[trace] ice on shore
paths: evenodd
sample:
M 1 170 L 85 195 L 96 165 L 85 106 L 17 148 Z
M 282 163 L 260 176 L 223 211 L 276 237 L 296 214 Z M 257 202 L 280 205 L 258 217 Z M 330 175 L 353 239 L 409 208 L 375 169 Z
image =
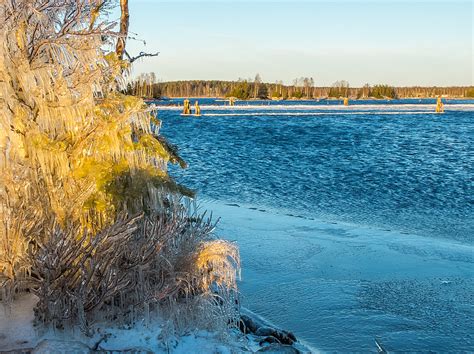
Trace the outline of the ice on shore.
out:
M 95 326 L 97 333 L 92 337 L 86 337 L 78 330 L 57 331 L 50 330 L 46 331 L 36 328 L 33 324 L 33 309 L 38 299 L 33 294 L 25 294 L 12 303 L 11 307 L 0 306 L 0 352 L 19 350 L 32 350 L 36 348 L 34 352 L 59 352 L 68 353 L 72 351 L 79 353 L 86 352 L 95 347 L 103 350 L 126 351 L 131 350 L 143 352 L 162 353 L 191 353 L 195 352 L 208 353 L 252 352 L 259 349 L 258 343 L 234 331 L 225 336 L 221 334 L 198 330 L 178 338 L 173 336 L 167 337 L 161 335 L 162 323 L 157 321 L 147 326 L 139 324 L 130 329 L 124 328 L 104 327 L 99 324 Z
M 68 329 L 64 330 L 43 329 L 34 325 L 33 309 L 38 299 L 34 294 L 24 294 L 13 302 L 10 306 L 0 305 L 0 352 L 6 352 L 27 351 L 35 353 L 88 353 L 92 350 L 119 351 L 139 353 L 174 353 L 178 354 L 199 353 L 224 354 L 266 351 L 271 352 L 272 346 L 260 344 L 263 338 L 250 334 L 245 335 L 236 329 L 221 333 L 202 330 L 194 330 L 178 337 L 173 335 L 165 335 L 163 328 L 163 322 L 156 319 L 149 324 L 139 323 L 132 327 L 115 327 L 101 323 L 94 325 L 95 333 L 93 337 L 87 337 L 79 330 Z M 300 343 L 295 343 L 294 346 L 279 346 L 275 352 L 302 353 L 315 353 L 316 351 L 309 348 Z M 249 311 L 244 310 L 247 315 L 255 316 L 256 320 L 266 321 Z
M 376 351 L 375 338 L 390 351 L 471 351 L 474 346 L 472 331 L 474 327 L 474 281 L 473 277 L 474 247 L 454 241 L 430 238 L 344 223 L 330 223 L 294 215 L 288 215 L 266 208 L 230 203 L 207 201 L 202 206 L 222 218 L 217 230 L 219 235 L 238 242 L 242 255 L 243 278 L 240 287 L 244 306 L 281 328 L 294 332 L 297 338 L 323 351 Z M 234 331 L 226 340 L 215 333 L 197 331 L 180 338 L 159 339 L 160 323 L 152 327 L 138 326 L 132 330 L 112 328 L 103 331 L 112 335 L 99 346 L 108 350 L 140 349 L 156 352 L 186 353 L 199 351 L 205 353 L 252 352 L 259 350 L 258 341 Z M 36 347 L 42 339 L 55 340 L 49 344 L 60 346 L 62 341 L 66 340 L 84 344 L 92 349 L 101 337 L 84 338 L 79 331 L 62 335 L 58 332 L 41 334 L 32 326 L 34 297 L 27 296 L 14 303 L 10 312 L 0 308 L 0 351 Z
M 474 247 L 454 241 L 424 237 L 357 225 L 329 222 L 290 215 L 261 206 L 257 207 L 242 204 L 207 201 L 201 206 L 222 219 L 217 229 L 219 235 L 239 243 L 242 261 L 243 277 L 240 287 L 243 305 L 283 328 L 293 331 L 297 337 L 324 351 L 376 351 L 375 338 L 384 344 L 389 351 L 469 351 L 473 349 L 474 304 Z

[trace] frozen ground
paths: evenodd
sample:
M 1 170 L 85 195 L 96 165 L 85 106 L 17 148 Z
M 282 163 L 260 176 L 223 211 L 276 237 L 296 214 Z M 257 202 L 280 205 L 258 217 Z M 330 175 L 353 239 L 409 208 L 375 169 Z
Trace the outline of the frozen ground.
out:
M 218 230 L 221 236 L 237 241 L 240 245 L 243 268 L 243 280 L 241 284 L 244 305 L 282 327 L 295 332 L 297 336 L 324 351 L 377 351 L 374 343 L 375 337 L 390 351 L 424 351 L 451 352 L 474 351 L 474 313 L 473 246 L 449 241 L 337 223 L 325 223 L 238 204 L 205 201 L 202 208 L 212 210 L 215 217 L 222 217 Z
M 195 331 L 179 338 L 171 337 L 164 337 L 162 331 L 162 323 L 156 322 L 146 326 L 140 323 L 134 329 L 118 328 L 106 328 L 98 329 L 100 333 L 91 338 L 85 337 L 79 330 L 62 332 L 58 331 L 39 331 L 33 325 L 33 308 L 36 301 L 35 295 L 26 295 L 13 303 L 12 309 L 6 309 L 0 306 L 1 315 L 0 320 L 0 352 L 29 348 L 37 348 L 37 352 L 47 352 L 54 353 L 59 352 L 68 353 L 73 351 L 77 353 L 86 353 L 100 341 L 99 345 L 102 350 L 132 350 L 144 352 L 163 353 L 192 353 L 198 351 L 204 353 L 226 353 L 251 351 L 253 347 L 258 349 L 258 345 L 240 336 L 235 333 L 226 338 L 204 331 Z
M 6 352 L 61 353 L 89 353 L 93 350 L 133 353 L 168 353 L 180 354 L 199 353 L 220 354 L 243 353 L 254 353 L 263 350 L 268 353 L 271 347 L 267 344 L 260 344 L 263 338 L 250 334 L 244 335 L 237 329 L 222 333 L 199 330 L 191 330 L 178 337 L 166 332 L 167 327 L 165 323 L 156 319 L 149 324 L 141 323 L 136 324 L 133 328 L 124 326 L 118 327 L 97 323 L 93 326 L 95 335 L 91 337 L 87 337 L 78 330 L 70 330 L 60 331 L 51 329 L 47 330 L 34 326 L 33 310 L 38 298 L 31 294 L 26 294 L 14 301 L 11 306 L 7 307 L 0 305 L 0 353 Z M 300 343 L 295 343 L 293 347 L 283 346 L 290 353 L 297 353 L 296 348 L 301 354 L 318 352 Z M 257 321 L 261 321 L 259 317 L 246 309 L 244 313 Z M 264 320 L 260 322 L 265 326 L 270 326 Z M 283 350 L 277 353 L 285 353 Z

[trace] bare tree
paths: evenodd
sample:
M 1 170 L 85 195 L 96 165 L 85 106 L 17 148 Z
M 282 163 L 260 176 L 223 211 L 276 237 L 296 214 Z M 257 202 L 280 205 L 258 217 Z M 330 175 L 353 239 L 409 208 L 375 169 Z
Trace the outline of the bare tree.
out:
M 260 74 L 257 73 L 254 80 L 254 99 L 256 99 L 258 95 L 258 91 L 259 87 L 262 82 L 262 80 Z

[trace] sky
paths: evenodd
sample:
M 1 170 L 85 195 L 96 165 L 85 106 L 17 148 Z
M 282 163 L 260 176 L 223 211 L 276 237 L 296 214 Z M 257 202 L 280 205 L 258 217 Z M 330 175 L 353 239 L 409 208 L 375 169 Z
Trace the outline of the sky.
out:
M 141 51 L 160 52 L 159 57 L 141 59 L 134 67 L 134 75 L 144 72 L 155 72 L 158 79 L 166 81 L 198 79 L 233 80 L 240 78 L 254 78 L 258 72 L 266 83 L 281 80 L 288 84 L 298 77 L 313 77 L 317 86 L 327 86 L 338 80 L 346 80 L 354 87 L 382 83 L 398 86 L 430 86 L 473 85 L 473 2 L 453 0 L 416 1 L 400 0 L 325 0 L 261 0 L 247 1 L 241 0 L 197 1 L 130 0 L 130 30 L 134 36 L 146 42 L 130 39 L 126 47 L 133 56 Z

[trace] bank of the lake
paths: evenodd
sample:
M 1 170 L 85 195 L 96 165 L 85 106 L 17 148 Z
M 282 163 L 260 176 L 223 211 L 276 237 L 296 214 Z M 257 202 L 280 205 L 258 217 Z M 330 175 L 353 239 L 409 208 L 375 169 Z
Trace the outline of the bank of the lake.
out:
M 208 200 L 201 205 L 220 218 L 218 234 L 239 243 L 243 267 L 241 288 L 244 305 L 282 327 L 290 329 L 304 341 L 326 352 L 367 352 L 376 350 L 376 339 L 390 352 L 423 352 L 435 348 L 441 352 L 459 352 L 472 350 L 474 343 L 472 334 L 473 320 L 474 282 L 472 277 L 473 261 L 473 247 L 456 242 L 436 240 L 418 236 L 342 223 L 331 223 L 283 214 L 271 209 L 242 204 L 217 202 Z

